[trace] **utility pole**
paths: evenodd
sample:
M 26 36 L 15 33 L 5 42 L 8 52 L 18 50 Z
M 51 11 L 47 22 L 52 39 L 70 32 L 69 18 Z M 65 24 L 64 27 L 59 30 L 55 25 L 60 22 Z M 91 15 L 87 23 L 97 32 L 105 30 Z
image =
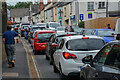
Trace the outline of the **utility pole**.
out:
M 106 2 L 106 17 L 110 17 L 108 15 L 108 0 Z

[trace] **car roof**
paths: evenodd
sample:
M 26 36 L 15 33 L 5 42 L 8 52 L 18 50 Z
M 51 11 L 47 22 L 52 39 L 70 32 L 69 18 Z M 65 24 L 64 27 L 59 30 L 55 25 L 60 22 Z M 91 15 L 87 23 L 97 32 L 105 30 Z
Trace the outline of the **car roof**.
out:
M 109 30 L 114 31 L 112 29 L 108 29 L 104 28 L 105 29 L 82 29 L 85 30 Z
M 55 33 L 55 31 L 49 30 L 38 30 L 34 31 L 39 33 L 40 32 L 51 32 Z
M 85 35 L 76 35 L 72 36 L 68 36 L 63 38 L 67 40 L 76 39 L 83 39 L 81 38 L 86 37 L 98 39 L 102 39 L 103 41 L 103 38 L 98 36 L 88 35 L 83 36 Z
M 120 44 L 120 40 L 116 40 L 112 41 L 106 44 L 117 44 L 115 43 Z

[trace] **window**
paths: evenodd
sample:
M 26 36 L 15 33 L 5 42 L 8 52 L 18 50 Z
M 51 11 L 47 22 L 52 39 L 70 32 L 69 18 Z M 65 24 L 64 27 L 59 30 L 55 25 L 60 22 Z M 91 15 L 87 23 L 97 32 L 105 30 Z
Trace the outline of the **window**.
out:
M 108 45 L 104 47 L 98 54 L 95 58 L 94 61 L 99 64 L 104 64 L 107 56 L 111 50 L 112 49 L 112 45 Z
M 99 2 L 99 4 L 98 8 L 101 9 L 105 9 L 105 2 Z
M 20 21 L 22 21 L 22 17 L 20 17 Z
M 57 15 L 57 8 L 55 8 L 55 15 Z
M 65 15 L 64 15 L 66 18 L 66 7 L 64 7 Z
M 94 10 L 94 2 L 88 2 L 88 10 Z
M 65 42 L 63 38 L 58 45 L 58 49 L 62 49 L 64 45 Z

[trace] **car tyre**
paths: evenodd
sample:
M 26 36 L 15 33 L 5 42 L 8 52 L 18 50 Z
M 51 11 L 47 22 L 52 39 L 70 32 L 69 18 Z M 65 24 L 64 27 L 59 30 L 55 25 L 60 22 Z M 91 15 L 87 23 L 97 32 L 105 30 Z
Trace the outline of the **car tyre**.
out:
M 34 55 L 37 55 L 38 53 L 38 52 L 34 50 Z
M 60 78 L 63 80 L 68 80 L 68 77 L 63 74 L 62 71 L 61 65 L 59 63 L 60 73 Z
M 55 73 L 59 73 L 59 71 L 55 65 L 56 64 L 53 64 L 53 68 Z
M 49 60 L 49 58 L 45 52 L 46 56 L 46 60 Z

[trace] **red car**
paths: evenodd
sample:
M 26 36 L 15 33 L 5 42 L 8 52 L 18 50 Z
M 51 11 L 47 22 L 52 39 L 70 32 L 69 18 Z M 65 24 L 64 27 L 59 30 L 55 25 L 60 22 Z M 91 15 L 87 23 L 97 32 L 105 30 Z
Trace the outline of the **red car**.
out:
M 34 54 L 36 54 L 40 51 L 41 52 L 45 52 L 45 47 L 51 35 L 55 33 L 55 31 L 36 31 L 33 35 L 33 50 Z

